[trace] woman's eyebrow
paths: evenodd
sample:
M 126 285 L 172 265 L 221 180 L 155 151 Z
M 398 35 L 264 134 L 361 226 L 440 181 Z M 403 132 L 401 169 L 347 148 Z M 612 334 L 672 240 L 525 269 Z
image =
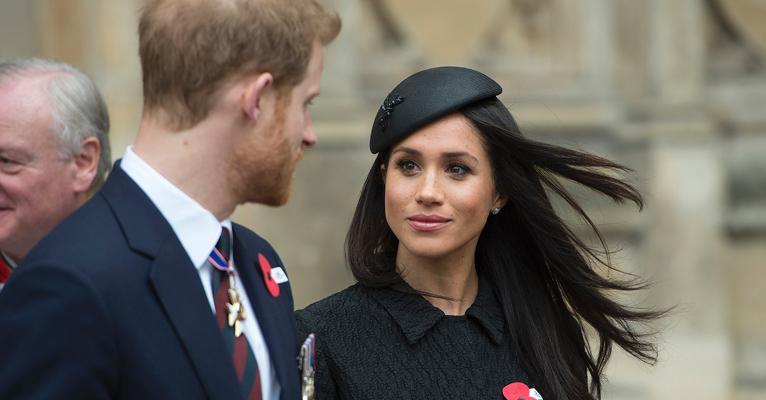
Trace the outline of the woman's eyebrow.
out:
M 468 152 L 458 151 L 456 152 L 448 152 L 442 153 L 442 156 L 446 158 L 452 158 L 467 157 L 477 162 L 479 161 L 477 157 Z
M 399 147 L 392 151 L 392 154 L 399 152 L 404 152 L 404 153 L 417 155 L 421 154 L 420 151 L 417 150 L 412 148 L 406 147 Z
M 455 158 L 466 157 L 478 163 L 478 158 L 468 152 L 462 151 L 454 151 L 450 152 L 443 152 L 441 155 L 442 158 Z M 421 155 L 420 151 L 416 149 L 408 147 L 398 147 L 392 151 L 392 154 L 399 153 L 399 152 L 408 154 L 413 155 Z

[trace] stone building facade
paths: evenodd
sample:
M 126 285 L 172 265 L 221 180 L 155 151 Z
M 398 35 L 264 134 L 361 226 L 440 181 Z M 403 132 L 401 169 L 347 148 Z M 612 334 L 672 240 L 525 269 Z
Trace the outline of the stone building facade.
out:
M 766 270 L 766 3 L 756 0 L 324 0 L 341 14 L 345 25 L 340 37 L 327 51 L 323 92 L 313 112 L 320 139 L 299 168 L 291 204 L 279 209 L 250 206 L 239 209 L 234 217 L 267 237 L 281 253 L 291 275 L 298 307 L 353 283 L 343 261 L 343 240 L 361 185 L 371 163 L 367 140 L 373 115 L 388 90 L 405 76 L 424 67 L 447 64 L 472 66 L 495 78 L 506 88 L 501 98 L 508 104 L 526 135 L 595 152 L 631 166 L 636 172 L 631 177 L 647 196 L 647 208 L 641 213 L 628 206 L 617 206 L 594 194 L 577 192 L 606 233 L 620 267 L 654 282 L 650 292 L 624 300 L 633 304 L 676 306 L 671 317 L 659 323 L 660 362 L 655 367 L 646 367 L 617 352 L 610 364 L 605 399 L 764 399 L 766 390 Z M 141 107 L 140 72 L 137 56 L 136 17 L 140 0 L 0 0 L 0 57 L 43 56 L 71 62 L 92 75 L 107 97 L 113 124 L 113 154 L 120 156 L 136 130 Z

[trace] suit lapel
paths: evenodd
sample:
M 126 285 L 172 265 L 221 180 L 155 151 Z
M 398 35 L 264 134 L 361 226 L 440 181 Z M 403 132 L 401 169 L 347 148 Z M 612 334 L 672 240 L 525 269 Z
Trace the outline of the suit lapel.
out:
M 132 249 L 153 259 L 149 276 L 150 282 L 177 335 L 182 343 L 209 398 L 214 399 L 239 399 L 241 395 L 232 362 L 223 342 L 197 271 L 168 223 L 146 195 L 121 169 L 117 161 L 101 193 L 110 205 L 122 227 L 129 245 Z
M 195 267 L 191 264 L 185 251 L 173 235 L 173 240 L 167 240 L 153 263 L 150 278 L 158 296 L 179 337 L 183 343 L 210 398 L 217 399 L 235 399 L 241 396 L 230 354 L 225 347 Z
M 291 309 L 285 312 L 282 297 L 287 296 L 286 287 L 282 287 L 279 297 L 275 298 L 268 291 L 263 280 L 257 258 L 259 249 L 252 243 L 244 243 L 241 239 L 245 236 L 241 227 L 234 225 L 234 261 L 243 282 L 248 297 L 256 315 L 259 327 L 264 336 L 269 352 L 271 361 L 274 365 L 279 382 L 283 387 L 282 391 L 283 395 L 290 389 L 284 386 L 290 383 L 289 373 L 298 376 L 297 368 L 292 357 L 284 357 L 285 354 L 292 354 L 296 352 L 294 340 L 285 337 L 285 332 L 289 332 L 293 325 Z M 275 261 L 270 259 L 273 266 Z

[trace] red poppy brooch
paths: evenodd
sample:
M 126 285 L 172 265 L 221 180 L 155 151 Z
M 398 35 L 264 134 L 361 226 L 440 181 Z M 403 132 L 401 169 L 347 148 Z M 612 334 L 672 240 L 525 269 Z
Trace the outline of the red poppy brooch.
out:
M 534 388 L 530 389 L 526 384 L 519 382 L 515 382 L 505 386 L 502 391 L 502 393 L 506 400 L 543 400 L 542 396 Z

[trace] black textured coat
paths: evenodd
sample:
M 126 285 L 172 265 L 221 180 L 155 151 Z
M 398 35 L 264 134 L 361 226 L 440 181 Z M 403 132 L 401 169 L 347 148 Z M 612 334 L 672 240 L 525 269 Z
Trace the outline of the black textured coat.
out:
M 297 312 L 299 339 L 312 332 L 316 334 L 317 346 L 316 400 L 342 399 L 369 400 L 384 399 L 503 399 L 502 390 L 504 386 L 517 381 L 529 384 L 504 327 L 504 319 L 499 303 L 493 294 L 488 282 L 481 280 L 476 300 L 463 316 L 448 316 L 404 283 L 385 288 L 370 288 L 357 284 Z

